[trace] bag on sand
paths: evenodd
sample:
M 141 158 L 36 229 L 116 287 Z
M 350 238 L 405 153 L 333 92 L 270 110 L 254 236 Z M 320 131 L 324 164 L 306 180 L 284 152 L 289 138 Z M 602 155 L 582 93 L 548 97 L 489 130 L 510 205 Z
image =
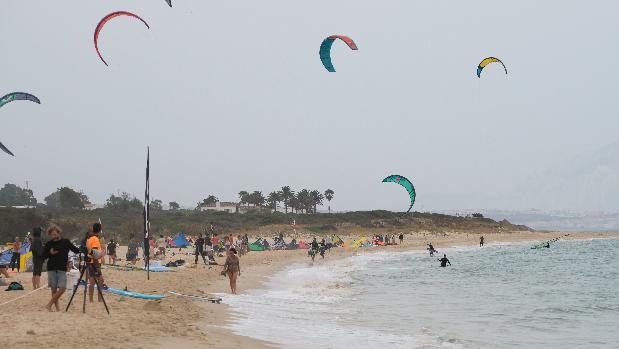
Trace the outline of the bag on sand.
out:
M 24 290 L 23 286 L 18 282 L 11 282 L 8 287 L 5 291 L 11 291 L 20 290 Z

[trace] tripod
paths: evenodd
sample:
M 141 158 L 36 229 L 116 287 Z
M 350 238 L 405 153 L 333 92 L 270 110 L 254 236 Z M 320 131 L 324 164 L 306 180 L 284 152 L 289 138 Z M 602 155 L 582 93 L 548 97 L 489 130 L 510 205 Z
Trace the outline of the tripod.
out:
M 72 294 L 68 303 L 66 307 L 65 312 L 67 312 L 82 281 L 87 270 L 89 276 L 92 276 L 95 282 L 98 294 L 102 301 L 109 316 L 110 313 L 102 292 L 102 287 L 99 283 L 98 277 L 93 264 L 89 264 L 84 261 L 80 252 L 79 264 L 80 276 L 73 290 Z M 83 313 L 85 313 L 86 307 L 86 296 L 88 292 L 88 283 L 84 280 L 86 288 L 85 286 L 83 301 Z

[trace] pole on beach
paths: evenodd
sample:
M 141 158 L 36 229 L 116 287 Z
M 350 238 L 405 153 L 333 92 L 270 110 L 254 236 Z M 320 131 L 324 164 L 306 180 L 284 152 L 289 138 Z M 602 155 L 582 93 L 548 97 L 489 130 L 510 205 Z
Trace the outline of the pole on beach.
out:
M 144 258 L 146 266 L 147 274 L 147 280 L 150 280 L 150 268 L 149 264 L 150 254 L 150 243 L 149 239 L 150 231 L 150 222 L 149 207 L 150 203 L 149 194 L 149 170 L 150 172 L 149 163 L 149 147 L 147 147 L 147 160 L 146 171 L 145 192 L 145 196 L 143 213 L 144 225 Z

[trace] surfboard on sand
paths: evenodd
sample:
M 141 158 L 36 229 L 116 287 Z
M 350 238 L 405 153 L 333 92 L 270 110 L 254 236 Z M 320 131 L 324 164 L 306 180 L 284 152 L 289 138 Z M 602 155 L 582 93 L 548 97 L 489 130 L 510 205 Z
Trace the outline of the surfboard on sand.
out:
M 204 301 L 208 301 L 208 302 L 220 304 L 222 300 L 221 298 L 217 297 L 209 296 L 189 295 L 173 291 L 169 291 L 169 293 L 179 297 L 182 297 L 197 300 Z

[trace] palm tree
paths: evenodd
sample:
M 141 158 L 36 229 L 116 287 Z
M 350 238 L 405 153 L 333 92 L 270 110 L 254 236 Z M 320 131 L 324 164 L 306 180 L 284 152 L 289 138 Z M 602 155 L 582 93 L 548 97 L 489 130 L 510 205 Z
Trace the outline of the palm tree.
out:
M 288 200 L 288 204 L 291 209 L 291 212 L 297 213 L 298 211 L 301 207 L 300 203 L 297 197 L 298 196 L 292 195 Z
M 313 207 L 313 213 L 316 214 L 317 212 L 317 206 L 323 204 L 324 197 L 322 193 L 318 190 L 314 190 L 310 192 L 310 197 L 311 203 Z
M 307 189 L 302 189 L 304 190 L 299 191 L 296 196 L 298 201 L 299 206 L 302 211 L 302 212 L 307 213 L 310 208 L 312 207 L 310 193 Z
M 330 189 L 328 189 L 324 192 L 324 196 L 325 198 L 329 203 L 328 209 L 329 213 L 331 213 L 330 206 L 330 201 L 333 199 L 334 195 L 334 191 Z
M 238 194 L 240 200 L 239 204 L 242 206 L 245 203 L 249 204 L 247 200 L 249 195 L 250 194 L 246 191 L 240 191 Z
M 281 199 L 284 203 L 285 213 L 289 212 L 288 211 L 288 207 L 291 206 L 290 203 L 291 200 L 294 196 L 294 191 L 291 190 L 290 186 L 285 186 L 281 188 Z
M 256 206 L 261 207 L 263 206 L 266 200 L 261 191 L 255 191 L 248 196 L 250 196 L 250 200 L 249 201 Z
M 277 203 L 281 201 L 280 192 L 271 192 L 267 198 L 267 202 L 269 207 L 272 208 L 276 213 L 277 211 Z

